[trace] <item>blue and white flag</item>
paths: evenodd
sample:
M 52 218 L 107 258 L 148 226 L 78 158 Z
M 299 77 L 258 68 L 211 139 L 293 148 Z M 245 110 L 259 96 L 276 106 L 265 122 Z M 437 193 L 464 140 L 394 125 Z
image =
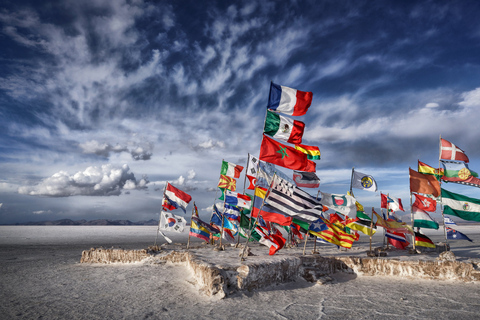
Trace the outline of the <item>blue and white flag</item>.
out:
M 444 222 L 445 226 L 457 226 L 455 222 L 450 218 L 448 217 L 444 217 Z
M 464 234 L 454 229 L 447 227 L 447 239 L 456 240 L 466 240 L 472 242 L 474 242 Z

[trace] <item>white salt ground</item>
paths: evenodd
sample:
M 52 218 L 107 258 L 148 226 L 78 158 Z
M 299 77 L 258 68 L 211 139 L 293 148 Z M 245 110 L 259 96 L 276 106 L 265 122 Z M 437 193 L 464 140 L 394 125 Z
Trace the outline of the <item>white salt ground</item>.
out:
M 157 227 L 138 226 L 134 227 L 27 226 L 0 226 L 0 319 L 255 319 L 451 319 L 455 317 L 463 319 L 480 319 L 480 284 L 451 281 L 418 280 L 406 278 L 358 276 L 351 274 L 337 273 L 333 275 L 334 281 L 324 285 L 314 284 L 301 280 L 253 292 L 236 293 L 223 300 L 207 297 L 199 294 L 190 271 L 184 265 L 147 261 L 131 264 L 79 264 L 82 251 L 101 246 L 108 248 L 113 246 L 129 249 L 141 249 L 153 244 Z M 475 242 L 459 241 L 449 241 L 452 250 L 459 260 L 480 259 L 480 226 L 459 226 L 458 230 L 468 235 Z M 368 237 L 361 235 L 361 241 L 351 250 L 345 251 L 329 245 L 316 245 L 321 255 L 354 255 L 365 257 L 365 250 L 369 248 Z M 401 259 L 434 259 L 438 254 L 412 256 L 403 251 L 389 252 L 389 256 Z M 435 231 L 428 230 L 427 234 L 434 242 L 443 241 L 443 230 Z M 174 241 L 186 243 L 187 234 L 167 233 Z M 218 252 L 206 248 L 203 253 L 207 258 L 218 259 Z M 382 246 L 381 228 L 374 238 L 373 247 Z M 292 250 L 282 250 L 278 253 L 284 255 L 303 250 L 303 243 L 299 248 Z M 254 251 L 268 253 L 267 247 L 256 246 Z M 307 252 L 311 252 L 313 243 L 309 242 Z M 258 255 L 247 259 L 264 259 Z M 159 238 L 159 244 L 164 243 L 164 239 Z M 201 244 L 195 240 L 195 245 Z

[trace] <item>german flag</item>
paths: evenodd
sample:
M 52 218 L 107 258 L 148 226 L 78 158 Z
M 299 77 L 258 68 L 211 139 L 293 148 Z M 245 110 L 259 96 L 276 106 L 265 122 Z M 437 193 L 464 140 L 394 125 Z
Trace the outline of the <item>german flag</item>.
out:
M 418 246 L 433 248 L 435 248 L 436 247 L 432 240 L 427 237 L 426 235 L 416 232 L 415 233 L 415 245 Z

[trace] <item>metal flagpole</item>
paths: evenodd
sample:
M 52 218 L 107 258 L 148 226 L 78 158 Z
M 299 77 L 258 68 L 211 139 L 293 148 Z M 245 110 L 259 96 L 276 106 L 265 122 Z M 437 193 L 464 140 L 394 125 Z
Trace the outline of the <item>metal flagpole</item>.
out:
M 353 196 L 353 190 L 352 192 L 353 183 L 354 171 L 354 167 L 352 167 L 352 173 L 351 177 L 350 190 L 351 195 Z
M 447 232 L 446 233 L 445 219 L 442 201 L 442 197 L 440 192 L 440 207 L 442 215 L 443 221 L 443 225 L 445 241 L 445 250 L 448 251 L 449 251 L 448 247 Z M 441 188 L 440 164 L 441 166 L 441 134 L 439 137 L 439 161 L 438 174 L 438 178 L 440 186 Z

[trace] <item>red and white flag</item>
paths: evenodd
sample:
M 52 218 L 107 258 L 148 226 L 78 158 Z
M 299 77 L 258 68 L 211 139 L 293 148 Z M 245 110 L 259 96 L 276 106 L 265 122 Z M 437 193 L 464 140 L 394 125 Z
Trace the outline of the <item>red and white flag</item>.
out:
M 426 197 L 418 194 L 415 194 L 416 199 L 412 206 L 428 212 L 434 212 L 436 209 L 436 200 L 431 198 Z
M 444 160 L 463 161 L 467 163 L 469 162 L 469 160 L 467 156 L 464 152 L 463 150 L 462 150 L 452 143 L 446 140 L 441 138 L 440 148 L 441 150 L 440 158 Z

